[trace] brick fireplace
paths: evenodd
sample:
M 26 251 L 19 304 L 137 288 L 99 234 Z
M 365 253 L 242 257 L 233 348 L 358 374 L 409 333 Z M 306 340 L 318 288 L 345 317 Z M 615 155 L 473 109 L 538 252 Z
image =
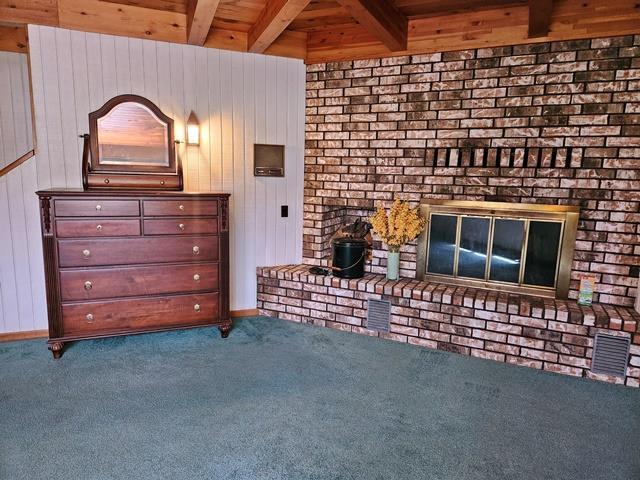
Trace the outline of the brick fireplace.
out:
M 266 314 L 371 334 L 366 328 L 363 302 L 372 295 L 393 301 L 392 333 L 379 335 L 397 340 L 577 375 L 588 375 L 594 335 L 601 329 L 632 338 L 628 385 L 640 385 L 640 337 L 638 316 L 633 309 L 638 283 L 640 218 L 640 35 L 524 45 L 313 65 L 307 67 L 306 137 L 303 257 L 306 264 L 326 264 L 330 238 L 341 224 L 370 214 L 377 205 L 389 206 L 396 196 L 417 203 L 423 199 L 464 200 L 577 206 L 580 211 L 567 302 L 415 281 L 418 257 L 416 242 L 401 250 L 401 281 L 392 285 L 385 281 L 386 252 L 378 242 L 366 278 L 356 283 L 308 276 L 303 266 L 259 269 L 258 308 Z M 582 274 L 596 275 L 595 306 L 584 309 L 574 304 Z

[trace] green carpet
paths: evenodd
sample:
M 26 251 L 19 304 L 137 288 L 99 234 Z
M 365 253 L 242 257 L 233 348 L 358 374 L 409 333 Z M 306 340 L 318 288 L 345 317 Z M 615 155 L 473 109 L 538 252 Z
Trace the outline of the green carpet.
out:
M 433 479 L 640 480 L 640 390 L 573 378 L 311 326 L 263 318 L 240 319 L 226 341 L 212 328 L 71 343 L 60 361 L 53 361 L 42 340 L 0 344 L 0 479 L 30 479 L 292 479 Z

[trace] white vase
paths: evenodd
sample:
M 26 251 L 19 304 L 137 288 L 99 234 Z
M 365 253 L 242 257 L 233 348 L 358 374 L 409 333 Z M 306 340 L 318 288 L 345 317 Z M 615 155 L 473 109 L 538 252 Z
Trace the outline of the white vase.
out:
M 400 254 L 398 250 L 389 250 L 387 258 L 387 273 L 386 278 L 389 280 L 396 280 L 399 278 L 399 274 Z

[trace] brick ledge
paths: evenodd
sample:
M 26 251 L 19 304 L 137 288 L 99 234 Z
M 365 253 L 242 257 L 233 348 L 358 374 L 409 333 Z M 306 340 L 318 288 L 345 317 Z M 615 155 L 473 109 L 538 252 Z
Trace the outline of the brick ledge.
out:
M 309 273 L 310 265 L 300 264 L 267 267 L 257 267 L 257 276 L 352 290 L 382 295 L 391 295 L 420 301 L 480 309 L 487 311 L 565 322 L 573 324 L 623 331 L 635 335 L 633 343 L 640 343 L 640 315 L 631 308 L 597 303 L 590 306 L 579 306 L 572 300 L 563 300 L 517 294 L 403 278 L 394 281 L 388 280 L 384 275 L 368 273 L 361 279 L 343 279 L 331 276 L 314 275 Z

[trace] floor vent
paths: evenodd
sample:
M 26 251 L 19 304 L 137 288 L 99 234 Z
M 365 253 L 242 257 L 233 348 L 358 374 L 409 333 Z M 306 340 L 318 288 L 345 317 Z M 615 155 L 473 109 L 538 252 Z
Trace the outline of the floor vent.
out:
M 368 299 L 367 318 L 367 329 L 382 332 L 389 332 L 390 324 L 390 302 L 382 300 Z
M 597 333 L 595 337 L 591 370 L 593 373 L 625 377 L 628 362 L 630 345 L 630 338 L 609 335 L 601 333 Z

